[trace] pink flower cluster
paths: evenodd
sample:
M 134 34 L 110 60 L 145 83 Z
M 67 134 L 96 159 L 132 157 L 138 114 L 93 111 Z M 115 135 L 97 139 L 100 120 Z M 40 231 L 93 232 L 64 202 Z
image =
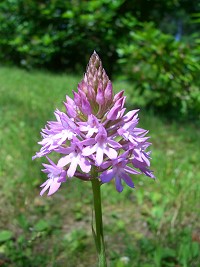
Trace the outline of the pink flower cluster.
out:
M 132 110 L 125 114 L 126 107 L 124 109 L 125 99 L 123 90 L 114 96 L 112 84 L 103 68 L 100 58 L 95 51 L 90 59 L 87 69 L 83 79 L 78 85 L 78 92 L 73 92 L 74 98 L 66 97 L 65 107 L 67 111 L 63 112 L 56 110 L 55 113 L 56 121 L 51 121 L 47 123 L 41 134 L 43 138 L 39 143 L 42 147 L 33 158 L 46 156 L 50 164 L 43 164 L 44 167 L 43 172 L 47 173 L 48 180 L 40 186 L 43 187 L 40 196 L 49 189 L 48 195 L 55 193 L 59 188 L 63 182 L 72 177 L 76 177 L 87 181 L 93 179 L 91 175 L 91 170 L 93 167 L 102 183 L 106 183 L 114 179 L 117 191 L 121 192 L 123 189 L 122 181 L 133 188 L 134 184 L 129 174 L 144 174 L 154 179 L 153 172 L 149 170 L 150 162 L 150 152 L 146 151 L 150 144 L 146 135 L 148 131 L 137 127 L 138 123 L 138 110 Z M 56 165 L 47 155 L 53 152 L 59 153 L 60 157 Z

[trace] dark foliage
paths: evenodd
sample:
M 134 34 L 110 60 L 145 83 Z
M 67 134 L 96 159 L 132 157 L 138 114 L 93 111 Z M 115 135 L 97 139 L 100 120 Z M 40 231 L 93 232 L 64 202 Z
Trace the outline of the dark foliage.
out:
M 33 67 L 45 68 L 55 71 L 68 69 L 74 72 L 83 68 L 87 63 L 89 57 L 94 50 L 98 52 L 110 77 L 114 73 L 124 73 L 126 77 L 134 82 L 134 88 L 139 88 L 140 92 L 146 96 L 146 104 L 165 111 L 169 109 L 184 114 L 192 113 L 199 114 L 200 98 L 198 78 L 200 69 L 199 59 L 200 49 L 197 32 L 194 39 L 191 34 L 196 33 L 199 25 L 191 22 L 191 14 L 200 12 L 200 6 L 198 1 L 174 0 L 161 1 L 157 0 L 150 1 L 146 0 L 114 0 L 85 1 L 73 0 L 69 1 L 53 0 L 2 0 L 0 4 L 0 62 L 16 64 L 29 69 Z M 166 36 L 163 32 L 170 34 Z
M 124 23 L 127 19 L 131 22 L 136 18 L 140 21 L 154 21 L 157 27 L 163 28 L 166 31 L 175 34 L 179 29 L 189 19 L 191 13 L 198 12 L 199 8 L 197 0 L 190 3 L 184 0 L 170 0 L 161 2 L 157 0 L 151 1 L 144 0 L 140 1 L 136 0 L 131 1 L 125 0 L 120 0 L 112 1 L 108 0 L 92 1 L 78 1 L 44 0 L 40 1 L 30 0 L 3 0 L 0 4 L 0 32 L 1 36 L 0 45 L 0 59 L 3 61 L 10 61 L 26 67 L 37 66 L 47 67 L 56 70 L 65 67 L 72 69 L 76 69 L 78 65 L 84 66 L 93 50 L 97 50 L 100 54 L 110 74 L 115 66 L 117 55 L 116 51 L 119 45 L 133 29 L 134 24 L 128 23 Z M 193 28 L 189 27 L 190 31 Z

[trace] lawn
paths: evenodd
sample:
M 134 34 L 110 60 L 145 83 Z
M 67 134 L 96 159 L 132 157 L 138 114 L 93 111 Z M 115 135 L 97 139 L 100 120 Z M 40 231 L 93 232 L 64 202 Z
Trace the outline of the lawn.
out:
M 6 68 L 0 67 L 0 124 L 1 128 L 0 137 L 1 150 L 0 161 L 0 179 L 1 187 L 0 210 L 0 266 L 23 267 L 36 267 L 40 266 L 57 267 L 95 267 L 96 257 L 91 230 L 91 183 L 71 179 L 54 195 L 50 197 L 39 197 L 40 190 L 39 186 L 45 179 L 45 175 L 40 172 L 42 159 L 32 161 L 31 157 L 39 150 L 40 131 L 44 126 L 46 121 L 54 118 L 53 112 L 57 108 L 64 109 L 63 103 L 66 94 L 72 95 L 71 91 L 76 90 L 77 84 L 81 79 L 81 75 L 62 74 L 54 74 L 36 71 L 29 72 L 13 68 Z M 104 225 L 108 259 L 110 267 L 174 267 L 200 267 L 200 223 L 199 219 L 200 179 L 200 129 L 191 122 L 180 123 L 161 117 L 154 113 L 141 108 L 140 115 L 140 126 L 149 129 L 152 143 L 152 168 L 155 172 L 156 180 L 141 176 L 133 177 L 136 189 L 132 190 L 126 187 L 122 193 L 118 193 L 112 183 L 103 185 L 102 190 Z M 113 84 L 115 90 L 125 89 L 129 108 L 139 108 L 137 96 L 130 84 L 119 81 Z

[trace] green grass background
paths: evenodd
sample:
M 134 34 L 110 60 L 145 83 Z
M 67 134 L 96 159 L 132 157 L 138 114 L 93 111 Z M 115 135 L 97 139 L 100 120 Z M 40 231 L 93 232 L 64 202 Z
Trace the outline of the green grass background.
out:
M 43 266 L 94 267 L 96 262 L 96 254 L 91 231 L 91 207 L 92 199 L 90 183 L 73 179 L 62 185 L 61 190 L 51 197 L 39 196 L 40 186 L 47 178 L 40 172 L 42 159 L 32 161 L 31 158 L 40 147 L 37 143 L 40 139 L 40 131 L 48 120 L 54 119 L 53 113 L 56 108 L 64 109 L 65 94 L 72 95 L 72 90 L 76 90 L 78 82 L 82 79 L 81 75 L 57 74 L 35 71 L 29 72 L 15 68 L 6 68 L 0 67 L 0 143 L 1 147 L 0 162 L 0 182 L 1 186 L 0 209 L 0 266 L 22 267 Z M 180 267 L 200 267 L 200 223 L 199 219 L 200 211 L 199 205 L 200 193 L 200 126 L 194 126 L 192 121 L 182 123 L 163 118 L 152 112 L 141 109 L 140 113 L 140 126 L 150 131 L 152 146 L 152 167 L 157 177 L 155 181 L 143 176 L 134 176 L 133 180 L 136 188 L 133 190 L 125 187 L 123 192 L 119 194 L 112 183 L 102 185 L 103 214 L 108 261 L 110 267 L 155 267 L 175 266 Z M 116 92 L 124 88 L 127 96 L 127 108 L 139 108 L 142 101 L 133 90 L 131 84 L 119 81 L 114 83 L 114 88 Z

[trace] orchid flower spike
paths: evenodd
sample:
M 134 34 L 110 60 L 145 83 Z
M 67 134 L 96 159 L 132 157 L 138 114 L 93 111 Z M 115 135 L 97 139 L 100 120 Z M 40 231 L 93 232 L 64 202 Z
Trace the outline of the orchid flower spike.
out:
M 41 195 L 47 190 L 49 190 L 48 195 L 55 193 L 60 188 L 61 184 L 74 177 L 87 181 L 93 179 L 91 170 L 95 168 L 99 181 L 105 184 L 115 179 L 115 184 L 117 191 L 122 192 L 124 183 L 133 189 L 134 185 L 132 178 L 135 175 L 143 174 L 151 178 L 154 178 L 153 172 L 149 169 L 150 163 L 150 151 L 146 151 L 150 145 L 146 136 L 148 131 L 137 127 L 139 122 L 138 113 L 139 110 L 132 110 L 125 114 L 126 108 L 124 108 L 125 100 L 124 92 L 122 91 L 114 95 L 112 83 L 106 73 L 98 54 L 94 52 L 89 61 L 86 72 L 82 80 L 78 85 L 77 91 L 73 92 L 73 99 L 67 96 L 64 104 L 66 108 L 65 112 L 55 110 L 55 121 L 49 121 L 41 133 L 42 139 L 39 143 L 42 147 L 33 158 L 47 156 L 53 152 L 59 154 L 59 158 L 57 164 L 48 158 L 49 164 L 43 164 L 45 168 L 43 171 L 47 174 L 48 180 L 41 185 L 42 188 Z

